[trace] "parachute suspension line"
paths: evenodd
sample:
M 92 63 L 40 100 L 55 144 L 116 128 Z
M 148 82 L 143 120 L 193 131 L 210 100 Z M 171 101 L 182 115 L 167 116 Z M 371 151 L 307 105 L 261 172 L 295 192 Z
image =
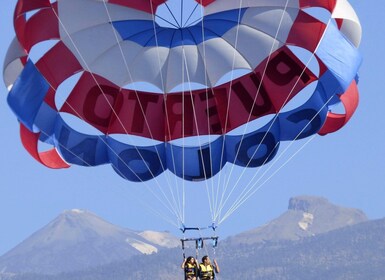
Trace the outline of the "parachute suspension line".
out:
M 185 22 L 184 24 L 182 21 L 182 26 L 188 26 L 188 22 L 198 7 L 200 5 L 197 3 L 194 8 L 191 12 L 189 16 Z M 199 18 L 198 20 L 200 20 Z
M 156 15 L 154 16 L 162 20 L 171 25 L 177 29 L 178 27 L 178 26 L 166 19 L 165 18 L 158 15 Z
M 132 81 L 132 76 L 126 59 L 118 37 L 117 32 L 111 24 L 111 29 L 114 35 L 120 51 L 125 67 L 130 78 Z M 181 213 L 180 208 L 176 202 L 174 193 L 171 186 L 170 179 L 167 172 L 166 177 L 167 184 L 173 201 L 173 205 L 172 207 L 174 211 L 179 213 L 179 218 L 177 214 L 178 220 L 182 219 L 181 218 Z M 134 91 L 139 104 L 140 108 L 145 120 L 145 123 L 150 133 L 151 138 L 154 139 L 145 113 L 141 102 L 138 96 L 138 91 L 134 87 Z M 170 205 L 172 205 L 168 197 L 165 193 L 163 189 L 159 184 L 159 183 L 156 177 L 157 186 L 159 186 L 159 190 L 165 198 L 166 198 Z M 167 170 L 166 169 L 160 157 L 159 151 L 155 145 L 156 152 L 163 171 Z M 107 6 L 105 2 L 103 2 L 108 17 L 110 22 L 112 22 L 112 18 L 110 14 Z M 157 44 L 158 44 L 156 31 L 155 26 L 155 18 L 153 21 L 154 30 L 154 34 Z M 155 177 L 151 171 L 146 162 L 146 165 L 150 172 L 153 178 Z M 162 85 L 164 86 L 163 80 L 163 76 L 161 76 L 162 80 Z M 150 2 L 152 11 L 153 9 L 152 2 Z M 158 59 L 159 57 L 159 51 L 158 53 Z M 136 146 L 135 147 L 137 150 Z
M 202 52 L 197 48 L 202 58 L 204 69 L 205 88 L 206 102 L 206 109 L 209 113 L 209 90 L 211 90 L 211 94 L 213 94 L 213 88 L 208 85 L 212 83 L 208 79 L 207 71 L 206 50 L 206 40 L 202 40 Z M 206 192 L 209 203 L 210 212 L 213 223 L 215 223 L 213 219 L 214 215 L 214 202 L 215 196 L 213 179 L 210 180 L 211 184 L 211 190 L 207 181 L 206 164 L 203 158 L 203 153 L 201 153 L 201 158 L 206 184 Z M 213 173 L 212 151 L 211 134 L 210 123 L 209 116 L 207 116 L 207 122 L 208 140 L 210 160 L 210 173 L 212 179 Z M 202 4 L 200 7 L 200 13 L 201 13 L 200 17 L 197 21 L 201 20 L 201 27 L 202 37 L 205 38 L 204 15 L 204 9 Z M 197 3 L 192 13 L 187 21 L 188 21 L 197 8 L 199 3 Z M 202 148 L 202 146 L 199 138 L 199 144 Z
M 222 131 L 223 135 L 223 141 L 221 153 L 220 163 L 221 167 L 224 160 L 225 147 L 226 131 L 229 119 L 229 111 L 231 99 L 232 92 L 231 88 L 232 88 L 235 65 L 236 51 L 238 44 L 239 30 L 239 26 L 241 19 L 241 14 L 242 10 L 243 0 L 240 0 L 239 4 L 237 22 L 237 26 L 236 30 L 234 48 L 232 64 L 231 73 L 230 83 L 229 88 L 227 105 L 226 112 L 225 124 Z M 216 204 L 216 211 L 214 219 L 215 220 L 220 214 L 217 213 L 218 209 L 221 204 L 223 197 L 227 190 L 227 184 L 222 184 L 224 185 L 222 193 L 221 199 L 218 207 L 218 201 Z M 220 171 L 218 178 L 218 183 L 217 188 L 218 190 L 221 186 L 222 181 L 221 183 L 222 175 Z M 222 182 L 225 183 L 225 181 Z
M 180 27 L 183 28 L 183 16 L 184 0 L 181 0 L 180 11 Z
M 76 51 L 80 57 L 86 68 L 92 77 L 94 81 L 103 95 L 106 101 L 109 105 L 112 111 L 122 126 L 124 128 L 119 117 L 118 116 L 111 103 L 106 96 L 106 95 L 102 88 L 98 82 L 94 74 L 90 70 L 90 68 L 79 50 L 74 41 L 72 37 L 54 9 L 52 10 L 56 17 L 59 23 L 70 40 Z M 158 195 L 154 195 L 165 207 L 179 219 L 179 216 L 177 212 L 173 207 L 167 196 L 163 192 L 164 201 Z M 97 137 L 105 144 L 107 148 L 111 150 L 128 169 L 142 182 L 144 181 L 137 176 L 129 166 L 125 163 L 123 159 L 121 159 L 119 155 L 117 155 L 104 139 L 100 136 Z M 160 187 L 158 180 L 154 176 L 149 168 L 147 163 L 144 161 L 148 169 L 153 177 L 154 177 L 157 184 Z M 140 152 L 135 145 L 133 145 L 141 158 L 143 158 Z M 84 121 L 84 120 L 76 110 L 74 110 L 77 116 Z M 166 201 L 168 202 L 170 207 L 166 206 L 164 200 Z M 69 103 L 66 100 L 65 103 L 71 107 Z M 149 184 L 144 184 L 150 189 L 148 185 Z
M 189 88 L 192 107 L 195 125 L 197 128 L 198 134 L 197 132 L 198 142 L 201 151 L 203 150 L 203 148 L 200 137 L 196 112 L 194 104 L 194 102 L 191 85 L 191 81 L 188 68 L 187 65 L 187 59 L 184 47 L 184 44 L 183 46 L 183 50 L 182 48 L 184 65 L 183 74 L 185 69 L 186 71 L 187 79 L 190 86 Z M 206 191 L 208 198 L 210 211 L 211 215 L 211 219 L 213 220 L 213 212 L 212 203 L 213 205 L 212 197 L 209 191 L 209 185 L 208 187 L 206 168 L 206 164 L 203 157 L 203 152 L 201 152 L 200 152 L 200 156 L 202 164 L 203 173 L 204 173 L 206 187 Z
M 174 176 L 174 184 L 175 192 L 172 188 L 170 183 L 169 186 L 169 190 L 172 196 L 174 202 L 179 210 L 180 216 L 179 223 L 182 223 L 184 220 L 184 215 L 183 211 L 184 207 L 184 192 L 182 195 L 182 203 L 180 197 L 178 184 L 177 181 L 176 176 Z M 157 48 L 157 54 L 159 71 L 161 79 L 162 87 L 162 91 L 166 94 L 163 94 L 164 105 L 166 108 L 167 102 L 167 95 L 165 89 L 165 84 L 162 69 L 159 51 L 159 46 L 157 32 L 156 32 L 155 17 L 153 22 L 153 26 L 154 36 Z M 167 110 L 165 110 L 166 120 L 166 125 L 168 133 L 170 134 L 170 129 L 169 118 Z M 172 162 L 174 170 L 176 170 L 174 151 L 171 146 L 171 154 Z M 151 10 L 154 18 L 156 14 L 153 5 L 152 1 L 150 1 Z M 169 182 L 170 181 L 169 176 L 169 172 L 165 172 Z M 166 3 L 167 8 L 171 13 L 170 9 Z M 177 22 L 174 16 L 175 23 Z M 164 144 L 167 146 L 167 143 Z
M 238 197 L 230 208 L 231 209 L 243 195 L 246 191 L 247 193 L 247 188 L 259 173 L 261 169 L 258 169 L 257 171 L 249 181 L 245 188 L 244 187 L 241 193 L 240 193 Z M 271 158 L 274 154 L 274 153 L 279 146 L 279 142 L 278 142 L 263 162 L 262 165 L 262 166 L 266 164 Z M 219 209 L 220 214 L 221 212 L 229 199 L 231 195 L 234 190 L 234 188 L 233 188 L 224 201 L 222 205 L 222 207 L 223 208 Z M 243 173 L 242 173 L 237 180 L 235 184 L 236 187 L 240 181 L 241 176 L 242 178 Z M 221 220 L 223 218 L 218 217 L 218 219 L 220 219 Z
M 174 180 L 175 194 L 171 187 L 169 187 L 170 192 L 175 202 L 178 206 L 180 217 L 179 222 L 182 223 L 184 222 L 184 211 L 185 199 L 184 188 L 182 191 L 182 199 L 180 196 L 178 184 L 176 176 L 174 176 Z M 163 95 L 165 109 L 167 106 L 167 97 L 165 84 L 162 69 L 159 51 L 159 46 L 157 32 L 156 33 L 155 17 L 153 21 L 153 26 L 154 36 L 157 48 L 157 54 L 159 71 L 161 79 Z M 166 125 L 168 134 L 171 135 L 171 132 L 169 119 L 168 110 L 164 110 L 166 117 Z M 174 150 L 171 145 L 171 154 L 173 169 L 176 170 L 176 163 L 174 154 Z M 153 1 L 149 0 L 152 14 L 154 15 L 156 14 L 153 5 Z M 170 12 L 172 14 L 169 7 L 165 1 L 165 3 L 167 8 Z M 164 172 L 167 174 L 167 178 L 169 178 L 169 172 Z M 177 203 L 175 200 L 175 195 L 177 199 Z M 174 19 L 176 21 L 175 16 Z M 167 145 L 167 143 L 164 144 Z
M 183 178 L 182 182 L 183 188 L 182 186 L 183 194 L 183 219 L 182 221 L 184 224 L 185 220 L 185 97 L 184 93 L 185 89 L 185 84 L 184 61 L 182 58 L 181 62 L 182 80 L 182 93 L 183 91 L 182 98 L 182 147 L 183 145 L 182 152 L 182 169 L 183 175 L 182 173 Z
M 174 14 L 167 3 L 167 1 L 164 2 L 164 3 L 167 8 L 169 12 L 173 18 L 176 24 L 177 28 L 180 28 L 181 27 L 176 18 Z M 155 10 L 153 8 L 153 4 L 151 0 L 148 0 L 150 3 L 153 15 L 154 13 L 155 15 Z
M 151 207 L 148 203 L 145 203 L 142 199 L 138 198 L 135 198 L 138 200 L 153 213 L 158 216 L 166 222 L 176 227 L 178 227 L 177 223 L 171 219 L 166 215 L 161 213 L 162 212 L 157 211 Z M 92 165 L 90 164 L 83 158 L 74 153 L 69 149 L 60 143 L 57 144 L 62 148 L 84 163 L 87 167 L 92 167 Z M 49 134 L 44 131 L 45 130 L 40 130 L 40 134 L 41 133 L 49 138 Z M 124 174 L 118 173 L 124 178 L 125 178 Z M 124 195 L 127 195 L 127 192 L 123 192 Z M 148 184 L 145 182 L 143 182 L 143 184 Z M 115 191 L 115 188 L 111 190 Z M 131 198 L 131 195 L 127 197 Z M 163 205 L 166 207 L 167 208 L 167 205 Z M 171 213 L 171 209 L 168 209 L 170 211 Z M 138 179 L 140 180 L 139 176 Z M 107 142 L 106 145 L 108 145 Z
M 306 129 L 311 123 L 320 113 L 330 102 L 334 96 L 334 93 L 327 101 L 319 110 L 307 124 L 297 135 L 277 158 L 275 158 L 273 162 L 257 181 L 254 182 L 253 181 L 255 175 L 249 182 L 245 189 L 249 188 L 246 193 L 242 197 L 238 197 L 237 201 L 234 204 L 231 209 L 228 210 L 224 218 L 218 223 L 220 224 L 226 219 L 237 209 L 253 195 L 266 183 L 285 166 L 301 151 L 303 150 L 305 146 L 313 140 L 316 136 L 315 134 L 311 137 L 288 159 L 277 169 L 261 184 L 257 187 L 258 182 L 262 180 L 263 178 L 270 170 L 286 153 L 298 138 Z M 250 188 L 249 186 L 252 181 L 253 183 Z
M 187 63 L 187 58 L 185 50 L 185 46 L 183 44 L 182 49 L 182 54 L 183 58 L 181 62 L 182 74 L 182 92 L 184 93 L 186 91 L 184 87 L 185 85 L 185 70 L 186 74 L 187 81 L 190 87 L 189 88 L 192 107 L 195 125 L 198 128 L 197 116 L 193 100 L 190 75 Z M 186 94 L 182 94 L 182 152 L 182 162 L 183 178 L 185 178 L 185 134 L 184 136 L 185 128 L 185 113 L 184 115 L 185 109 L 185 95 Z M 183 211 L 182 216 L 182 225 L 185 219 L 185 180 L 183 180 L 182 185 L 183 194 L 182 201 L 182 207 Z M 213 213 L 212 204 L 213 204 L 209 190 L 207 180 L 205 180 L 206 186 L 206 190 L 208 198 L 210 209 L 211 214 L 211 218 L 213 218 Z M 203 170 L 205 179 L 209 178 L 207 177 L 205 163 L 203 156 L 203 153 L 200 153 L 201 161 L 203 165 Z M 200 150 L 202 150 L 202 145 L 201 141 L 199 137 L 199 131 L 198 133 L 198 138 Z M 212 171 L 212 164 L 210 160 L 211 168 Z M 197 4 L 194 10 L 195 11 L 198 5 Z M 206 74 L 205 77 L 207 79 Z
M 247 130 L 251 116 L 251 112 L 253 111 L 255 104 L 260 92 L 262 86 L 262 82 L 266 74 L 267 68 L 272 54 L 274 49 L 274 46 L 281 28 L 284 16 L 288 6 L 289 0 L 287 0 L 281 16 L 279 24 L 277 30 L 275 34 L 273 43 L 270 50 L 269 55 L 262 74 L 261 81 L 258 86 L 256 95 L 253 102 L 252 107 L 249 114 L 248 120 L 244 129 L 239 146 L 237 150 L 236 157 L 237 159 L 244 137 L 245 131 Z M 275 116 L 270 126 L 251 157 L 246 166 L 248 167 L 252 159 L 259 149 L 271 128 L 275 122 L 279 113 L 283 107 L 283 105 Z M 220 209 L 222 210 L 230 197 L 237 187 L 243 175 L 246 171 L 245 167 L 239 177 L 224 201 L 221 201 L 221 205 Z M 285 102 L 282 104 L 285 104 L 288 99 L 293 91 L 295 87 L 294 85 L 287 97 Z M 229 178 L 226 185 L 226 190 L 230 180 L 231 176 Z M 231 167 L 230 175 L 232 174 L 234 166 Z M 306 66 L 301 74 L 303 74 L 306 68 Z M 295 85 L 299 82 L 299 78 L 295 84 Z M 268 159 L 271 156 L 269 155 Z
M 251 157 L 252 158 L 254 157 L 264 139 L 271 129 L 274 123 L 277 119 L 278 115 L 281 111 L 294 90 L 299 81 L 304 73 L 308 67 L 309 63 L 310 63 L 319 47 L 319 46 L 330 23 L 330 18 L 329 20 L 326 27 L 324 32 L 320 39 L 320 41 L 317 45 L 311 56 L 306 63 L 296 82 L 293 86 L 288 95 L 285 101 L 275 116 L 263 138 Z M 321 111 L 330 101 L 330 98 L 322 107 L 312 119 L 308 121 L 308 122 L 304 129 L 301 130 L 295 138 L 296 139 L 292 140 L 289 146 L 290 147 L 293 143 L 308 126 Z M 254 174 L 254 176 L 249 182 L 247 186 L 249 186 L 254 179 L 259 173 L 260 169 Z M 242 192 L 238 197 L 234 204 L 236 204 L 238 200 L 242 197 L 246 189 L 248 188 L 244 188 Z M 238 179 L 235 185 L 236 187 L 239 183 L 240 179 L 245 172 L 245 168 L 241 175 Z M 267 171 L 271 169 L 273 165 L 271 165 L 266 172 L 264 172 L 262 176 L 258 181 L 263 178 Z M 283 156 L 284 153 L 280 153 L 280 155 L 274 162 Z M 251 162 L 251 158 L 246 166 L 246 169 Z M 251 188 L 255 187 L 256 184 L 253 184 Z M 251 191 L 252 190 L 248 190 L 247 193 Z M 230 207 L 231 209 L 234 205 Z M 287 150 L 286 148 L 285 151 Z M 253 194 L 255 193 L 254 191 Z
M 257 184 L 270 169 L 265 171 L 261 177 L 255 182 L 253 184 L 243 196 L 242 198 L 238 198 L 236 202 L 233 205 L 226 213 L 219 223 L 220 224 L 223 222 L 230 216 L 240 207 L 251 197 L 259 190 L 273 177 L 284 167 L 298 154 L 316 137 L 316 135 L 312 135 L 298 150 L 278 168 L 266 179 L 260 184 L 256 188 Z M 276 158 L 272 164 L 272 166 L 276 163 L 279 158 Z M 250 182 L 252 181 L 251 179 Z
M 86 160 L 80 157 L 69 149 L 60 143 L 58 143 L 59 146 L 64 150 L 65 150 L 73 156 L 77 158 L 87 166 L 91 167 L 93 166 L 86 161 Z M 158 211 L 155 210 L 151 207 L 149 207 L 149 211 L 150 210 L 156 214 L 164 220 L 174 226 L 178 227 L 176 223 L 170 219 L 164 214 L 162 214 Z M 133 172 L 138 179 L 139 180 L 148 188 L 150 192 L 153 192 L 151 187 L 150 189 L 147 183 L 147 182 L 141 180 L 141 178 L 136 175 L 132 170 L 126 163 L 122 161 L 125 166 L 131 171 Z M 114 151 L 109 145 L 102 137 L 98 136 L 98 138 L 116 155 L 119 159 L 119 155 L 114 152 Z M 77 111 L 77 110 L 67 103 L 68 106 L 75 112 L 78 117 L 84 121 L 84 120 Z M 174 214 L 171 208 L 167 205 L 161 200 L 160 201 L 166 209 L 170 211 L 170 213 Z M 40 129 L 40 133 L 41 133 L 49 138 L 49 134 L 44 131 L 45 130 Z M 120 172 L 119 173 L 123 178 L 128 179 L 125 175 Z M 138 199 L 143 205 L 148 206 L 142 200 L 138 198 Z M 49 85 L 53 90 L 54 88 L 50 83 Z M 124 194 L 126 194 L 125 191 Z
M 268 64 L 272 55 L 277 38 L 281 28 L 284 16 L 288 6 L 289 0 L 286 0 L 285 6 L 283 10 L 277 30 L 275 34 L 273 43 L 272 43 L 266 63 L 262 74 L 261 81 L 258 86 L 256 95 L 250 111 L 246 125 L 244 129 L 244 132 L 241 137 L 240 143 L 237 150 L 235 157 L 236 158 L 238 157 L 241 146 L 244 139 L 244 135 L 249 123 L 251 117 L 251 113 L 255 105 L 255 102 L 258 97 L 262 84 L 263 79 L 266 73 Z M 232 165 L 230 169 L 228 177 L 226 182 L 224 182 L 225 184 L 224 190 L 222 194 L 221 200 L 218 209 L 217 217 L 221 216 L 221 212 L 227 201 L 235 190 L 237 186 L 237 184 L 234 185 L 225 199 L 225 195 L 229 187 L 231 176 L 234 169 L 234 165 Z M 241 0 L 240 4 L 238 20 L 238 25 L 239 27 L 240 20 L 240 15 L 242 4 Z M 229 102 L 228 104 L 226 118 L 226 123 L 225 127 L 227 126 L 228 118 Z M 236 37 L 236 44 L 237 42 L 239 28 L 238 26 Z M 238 177 L 238 182 L 243 174 L 245 170 L 244 169 L 241 176 Z M 230 90 L 229 101 L 231 96 L 231 91 Z M 234 51 L 234 61 L 235 59 L 235 49 Z M 233 69 L 234 67 L 236 65 L 233 65 Z M 248 165 L 251 162 L 249 161 Z M 258 151 L 259 145 L 257 149 Z

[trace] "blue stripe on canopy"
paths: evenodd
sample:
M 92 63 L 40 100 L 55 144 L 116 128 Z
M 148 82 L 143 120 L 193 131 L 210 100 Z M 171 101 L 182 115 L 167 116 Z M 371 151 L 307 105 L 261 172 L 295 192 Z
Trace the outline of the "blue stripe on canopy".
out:
M 204 41 L 216 38 L 220 38 L 227 32 L 234 27 L 238 25 L 247 9 L 241 9 L 241 11 L 237 10 L 226 11 L 214 14 L 204 17 L 203 21 L 193 26 L 178 29 L 163 27 L 159 26 L 156 22 L 144 20 L 136 20 L 116 21 L 112 23 L 122 39 L 134 42 L 144 47 L 152 47 L 156 46 L 172 48 L 184 45 L 198 45 Z M 156 35 L 153 33 L 155 28 Z

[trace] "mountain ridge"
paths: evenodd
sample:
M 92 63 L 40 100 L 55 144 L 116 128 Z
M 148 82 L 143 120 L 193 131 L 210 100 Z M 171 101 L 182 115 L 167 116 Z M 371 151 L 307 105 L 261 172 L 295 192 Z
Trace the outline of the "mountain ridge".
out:
M 157 232 L 157 238 L 163 240 L 163 244 L 156 244 L 156 238 L 151 238 L 151 234 L 147 234 L 144 238 L 139 232 L 119 227 L 103 220 L 91 212 L 75 209 L 65 211 L 52 221 L 29 237 L 7 253 L 0 257 L 0 270 L 22 273 L 28 272 L 52 274 L 74 270 L 79 270 L 112 262 L 126 260 L 134 256 L 142 254 L 152 254 L 162 248 L 176 247 L 180 241 L 167 233 L 163 233 Z
M 3 276 L 7 273 L 29 273 L 41 275 L 53 275 L 63 273 L 92 270 L 96 267 L 104 267 L 109 264 L 124 262 L 130 263 L 133 259 L 142 261 L 143 267 L 147 266 L 146 260 L 166 262 L 158 259 L 162 256 L 174 260 L 169 263 L 175 273 L 179 272 L 178 266 L 175 268 L 175 262 L 181 261 L 175 257 L 180 255 L 180 243 L 179 239 L 166 232 L 144 231 L 137 231 L 121 228 L 103 220 L 91 212 L 75 209 L 64 212 L 51 222 L 4 255 L 0 257 L 0 270 Z M 366 215 L 360 210 L 338 206 L 331 203 L 326 199 L 312 196 L 299 196 L 290 199 L 287 211 L 267 224 L 220 241 L 219 251 L 229 259 L 233 258 L 233 254 L 228 255 L 227 250 L 234 254 L 239 251 L 240 257 L 247 255 L 256 250 L 271 250 L 275 246 L 281 247 L 285 244 L 292 244 L 355 225 L 368 222 Z M 140 278 L 143 273 L 139 271 L 136 277 Z M 139 269 L 134 266 L 132 269 Z

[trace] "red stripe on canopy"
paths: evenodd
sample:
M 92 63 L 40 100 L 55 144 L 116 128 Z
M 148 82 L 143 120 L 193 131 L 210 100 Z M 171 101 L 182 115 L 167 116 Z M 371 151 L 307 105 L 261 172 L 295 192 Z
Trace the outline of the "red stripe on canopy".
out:
M 331 12 L 333 11 L 336 5 L 337 0 L 300 0 L 300 7 L 302 8 L 319 7 L 324 8 L 330 11 Z
M 268 65 L 265 71 L 266 60 L 262 63 L 251 73 L 213 89 L 171 93 L 164 95 L 153 93 L 121 89 L 109 81 L 95 74 L 84 73 L 62 107 L 60 112 L 68 112 L 80 118 L 107 135 L 115 133 L 136 135 L 161 141 L 167 141 L 183 137 L 213 134 L 219 135 L 224 134 L 248 122 L 268 114 L 276 113 L 301 90 L 316 79 L 315 75 L 286 47 L 282 47 L 271 55 Z M 265 76 L 261 78 L 264 71 Z
M 109 3 L 114 4 L 116 4 L 143 11 L 153 14 L 155 14 L 157 7 L 167 1 L 165 0 L 109 0 Z
M 38 144 L 40 133 L 34 133 L 28 130 L 24 125 L 20 124 L 20 134 L 22 143 L 25 148 L 32 157 L 45 166 L 50 168 L 57 169 L 68 168 L 70 167 L 61 157 L 56 150 L 57 149 L 52 149 L 47 151 L 41 152 L 38 151 Z
M 217 0 L 194 0 L 203 6 L 206 6 L 216 1 Z
M 359 101 L 359 97 L 357 85 L 355 81 L 353 81 L 347 90 L 339 97 L 342 103 L 345 108 L 345 114 L 338 114 L 330 112 L 328 113 L 327 118 L 325 123 L 321 129 L 317 134 L 324 135 L 334 132 L 342 128 L 350 119 L 354 113 L 358 105 Z

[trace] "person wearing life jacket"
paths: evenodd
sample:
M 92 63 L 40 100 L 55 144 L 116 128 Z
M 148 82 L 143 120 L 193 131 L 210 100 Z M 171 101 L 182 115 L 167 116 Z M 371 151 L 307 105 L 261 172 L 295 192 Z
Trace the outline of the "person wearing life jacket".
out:
M 199 268 L 199 279 L 204 280 L 208 280 L 215 279 L 215 273 L 219 273 L 220 271 L 219 267 L 215 259 L 213 260 L 213 264 L 211 264 L 211 262 L 208 256 L 204 256 L 202 259 L 202 263 L 200 263 Z
M 198 275 L 198 266 L 196 260 L 191 256 L 189 256 L 186 260 L 185 258 L 182 264 L 181 263 L 181 268 L 184 269 L 185 278 L 183 279 L 188 280 L 196 280 Z

